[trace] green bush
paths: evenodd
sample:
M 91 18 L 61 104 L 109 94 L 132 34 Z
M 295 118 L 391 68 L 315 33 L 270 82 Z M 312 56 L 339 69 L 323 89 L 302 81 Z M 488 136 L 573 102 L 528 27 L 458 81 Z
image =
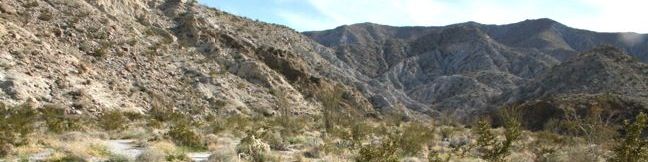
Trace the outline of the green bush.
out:
M 126 111 L 127 112 L 122 112 L 123 115 L 131 121 L 135 121 L 143 119 L 145 119 L 145 115 L 141 113 L 136 112 Z
M 401 149 L 405 155 L 416 155 L 422 150 L 424 145 L 428 144 L 434 137 L 434 130 L 420 123 L 416 122 L 415 123 L 411 123 L 404 126 L 402 135 L 400 136 L 399 145 Z
M 26 144 L 27 135 L 31 134 L 35 129 L 35 121 L 39 113 L 32 108 L 26 105 L 11 107 L 5 106 L 4 104 L 0 104 L 0 146 L 5 147 L 3 146 L 15 145 L 19 145 Z M 9 151 L 0 150 L 0 156 L 3 152 L 5 153 Z
M 205 150 L 206 146 L 204 142 L 203 137 L 190 126 L 190 122 L 178 122 L 172 126 L 167 134 L 175 143 L 179 145 L 188 147 L 192 149 L 201 150 Z
M 617 129 L 611 123 L 606 121 L 608 117 L 604 117 L 602 108 L 598 107 L 592 107 L 588 110 L 582 114 L 576 110 L 572 109 L 568 109 L 565 114 L 565 119 L 561 121 L 558 127 L 564 131 L 562 133 L 574 136 L 579 136 L 584 138 L 588 144 L 602 144 L 611 140 L 617 135 Z
M 240 143 L 238 144 L 236 148 L 236 152 L 240 155 L 242 155 L 247 159 L 251 161 L 258 162 L 269 160 L 273 157 L 269 156 L 270 146 L 255 137 L 254 133 L 250 131 L 245 138 L 241 139 Z
M 208 124 L 208 132 L 212 133 L 213 134 L 217 134 L 221 132 L 226 130 L 228 127 L 227 122 L 225 120 L 217 119 L 212 119 Z
M 372 131 L 373 131 L 371 126 L 368 123 L 364 122 L 356 122 L 351 129 L 351 139 L 353 147 L 357 147 L 361 145 L 363 140 L 368 136 L 370 135 Z
M 0 104 L 0 158 L 9 154 L 13 151 L 14 146 L 17 146 L 27 144 L 27 135 L 31 134 L 35 129 L 35 121 L 38 112 L 27 105 L 23 105 L 15 107 L 9 107 L 3 104 Z
M 513 109 L 505 109 L 502 111 L 500 111 L 500 115 L 503 121 L 504 133 L 505 141 L 499 141 L 494 134 L 490 131 L 491 126 L 490 123 L 485 120 L 478 121 L 477 127 L 472 131 L 479 136 L 476 144 L 479 150 L 481 158 L 491 161 L 501 161 L 505 157 L 510 154 L 510 150 L 512 146 L 513 142 L 519 139 L 521 132 L 521 124 L 519 121 L 519 114 Z
M 175 122 L 177 121 L 186 120 L 186 116 L 180 113 L 173 110 L 173 107 L 169 106 L 172 104 L 163 101 L 160 97 L 154 97 L 152 101 L 151 102 L 151 108 L 148 113 L 150 117 L 151 118 L 158 121 L 163 122 Z
M 48 131 L 58 133 L 69 131 L 76 131 L 81 130 L 82 126 L 82 121 L 80 117 L 74 116 L 67 114 L 63 108 L 56 106 L 52 105 L 48 105 L 41 109 L 42 116 L 48 129 Z
M 648 161 L 648 140 L 642 137 L 642 133 L 644 129 L 648 126 L 648 117 L 645 113 L 640 113 L 636 118 L 633 123 L 626 122 L 625 130 L 626 132 L 622 139 L 620 139 L 620 144 L 613 149 L 615 155 L 609 161 L 622 162 L 633 162 Z
M 331 132 L 334 127 L 334 126 L 339 119 L 340 105 L 339 105 L 342 100 L 343 91 L 344 90 L 340 87 L 335 86 L 332 90 L 325 90 L 320 93 L 320 96 L 318 96 L 322 104 L 323 108 L 322 112 L 324 124 L 324 129 L 325 127 L 326 132 Z
M 98 119 L 99 125 L 105 130 L 111 131 L 114 130 L 123 130 L 127 127 L 129 120 L 122 112 L 114 110 L 112 111 L 107 111 L 100 115 Z
M 397 135 L 393 134 L 395 135 L 390 135 L 386 137 L 382 140 L 380 144 L 372 144 L 366 145 L 361 147 L 356 158 L 356 161 L 363 162 L 399 162 L 399 156 L 400 150 L 399 143 L 397 139 Z
M 173 162 L 179 162 L 188 161 L 192 161 L 190 157 L 183 153 L 179 153 L 175 154 L 171 154 L 166 156 L 166 161 Z
M 273 130 L 269 130 L 269 131 L 264 132 L 261 137 L 265 142 L 269 144 L 270 148 L 276 150 L 286 151 L 289 149 L 287 141 L 283 138 L 282 134 L 278 131 Z
M 84 162 L 88 161 L 86 160 L 81 157 L 80 157 L 73 155 L 67 155 L 59 159 L 52 160 L 48 160 L 48 161 L 55 162 Z

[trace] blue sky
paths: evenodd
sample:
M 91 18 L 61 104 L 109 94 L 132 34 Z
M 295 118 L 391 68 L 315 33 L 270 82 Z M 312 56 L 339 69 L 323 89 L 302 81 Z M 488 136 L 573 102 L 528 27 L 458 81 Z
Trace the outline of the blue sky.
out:
M 486 24 L 504 24 L 518 22 L 527 19 L 550 18 L 573 27 L 603 32 L 629 32 L 648 33 L 648 8 L 648 1 L 636 0 L 199 0 L 200 3 L 238 15 L 273 23 L 282 24 L 300 31 L 321 30 L 334 28 L 341 25 L 368 22 L 397 26 L 439 26 L 470 21 L 474 21 Z

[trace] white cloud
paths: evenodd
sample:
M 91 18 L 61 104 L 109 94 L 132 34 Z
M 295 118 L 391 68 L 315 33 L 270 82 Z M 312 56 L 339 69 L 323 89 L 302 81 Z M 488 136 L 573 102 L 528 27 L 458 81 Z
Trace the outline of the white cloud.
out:
M 592 15 L 580 20 L 573 20 L 575 26 L 599 31 L 612 32 L 633 32 L 648 33 L 648 19 L 644 16 L 648 16 L 648 11 L 645 6 L 648 6 L 648 1 L 634 0 L 579 0 L 583 3 L 590 6 L 597 11 L 597 15 Z
M 489 24 L 504 24 L 518 22 L 526 19 L 545 18 L 551 18 L 570 26 L 597 31 L 610 32 L 621 32 L 630 31 L 648 33 L 648 20 L 643 16 L 648 15 L 648 10 L 643 8 L 648 5 L 648 1 L 614 0 L 554 0 L 548 1 L 526 0 L 481 0 L 477 1 L 465 0 L 307 0 L 323 18 L 319 17 L 315 18 L 298 13 L 282 12 L 279 16 L 287 20 L 289 26 L 294 26 L 299 29 L 318 30 L 333 28 L 340 25 L 364 22 L 372 22 L 382 24 L 400 26 L 438 26 L 469 21 L 474 21 Z

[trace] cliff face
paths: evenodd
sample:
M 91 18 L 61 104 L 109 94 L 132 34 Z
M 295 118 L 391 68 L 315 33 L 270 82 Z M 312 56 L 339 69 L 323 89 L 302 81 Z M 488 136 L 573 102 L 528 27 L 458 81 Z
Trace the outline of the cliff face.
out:
M 38 1 L 4 0 L 0 16 L 0 72 L 0 101 L 10 104 L 31 103 L 36 105 L 57 104 L 66 107 L 71 111 L 79 113 L 100 111 L 106 109 L 116 109 L 144 112 L 157 104 L 176 108 L 181 111 L 197 114 L 216 113 L 220 114 L 241 113 L 245 114 L 260 113 L 272 115 L 279 106 L 290 107 L 294 113 L 319 113 L 319 102 L 315 95 L 336 85 L 341 85 L 345 94 L 344 105 L 358 105 L 359 109 L 370 110 L 369 103 L 358 90 L 341 82 L 349 83 L 355 81 L 354 77 L 334 59 L 324 59 L 333 55 L 331 51 L 297 32 L 285 27 L 253 21 L 193 3 L 180 0 L 158 1 L 153 0 L 115 1 L 111 0 L 83 1 L 56 0 Z

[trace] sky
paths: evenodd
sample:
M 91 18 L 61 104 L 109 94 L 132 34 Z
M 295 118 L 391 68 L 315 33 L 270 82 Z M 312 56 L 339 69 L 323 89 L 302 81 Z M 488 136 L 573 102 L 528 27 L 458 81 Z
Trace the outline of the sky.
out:
M 200 3 L 226 11 L 230 13 L 266 22 L 285 25 L 300 31 L 307 31 L 331 29 L 343 25 L 367 22 L 396 26 L 440 26 L 471 21 L 487 24 L 510 24 L 528 19 L 549 18 L 571 27 L 602 32 L 627 32 L 648 33 L 648 1 L 642 0 L 199 0 Z

